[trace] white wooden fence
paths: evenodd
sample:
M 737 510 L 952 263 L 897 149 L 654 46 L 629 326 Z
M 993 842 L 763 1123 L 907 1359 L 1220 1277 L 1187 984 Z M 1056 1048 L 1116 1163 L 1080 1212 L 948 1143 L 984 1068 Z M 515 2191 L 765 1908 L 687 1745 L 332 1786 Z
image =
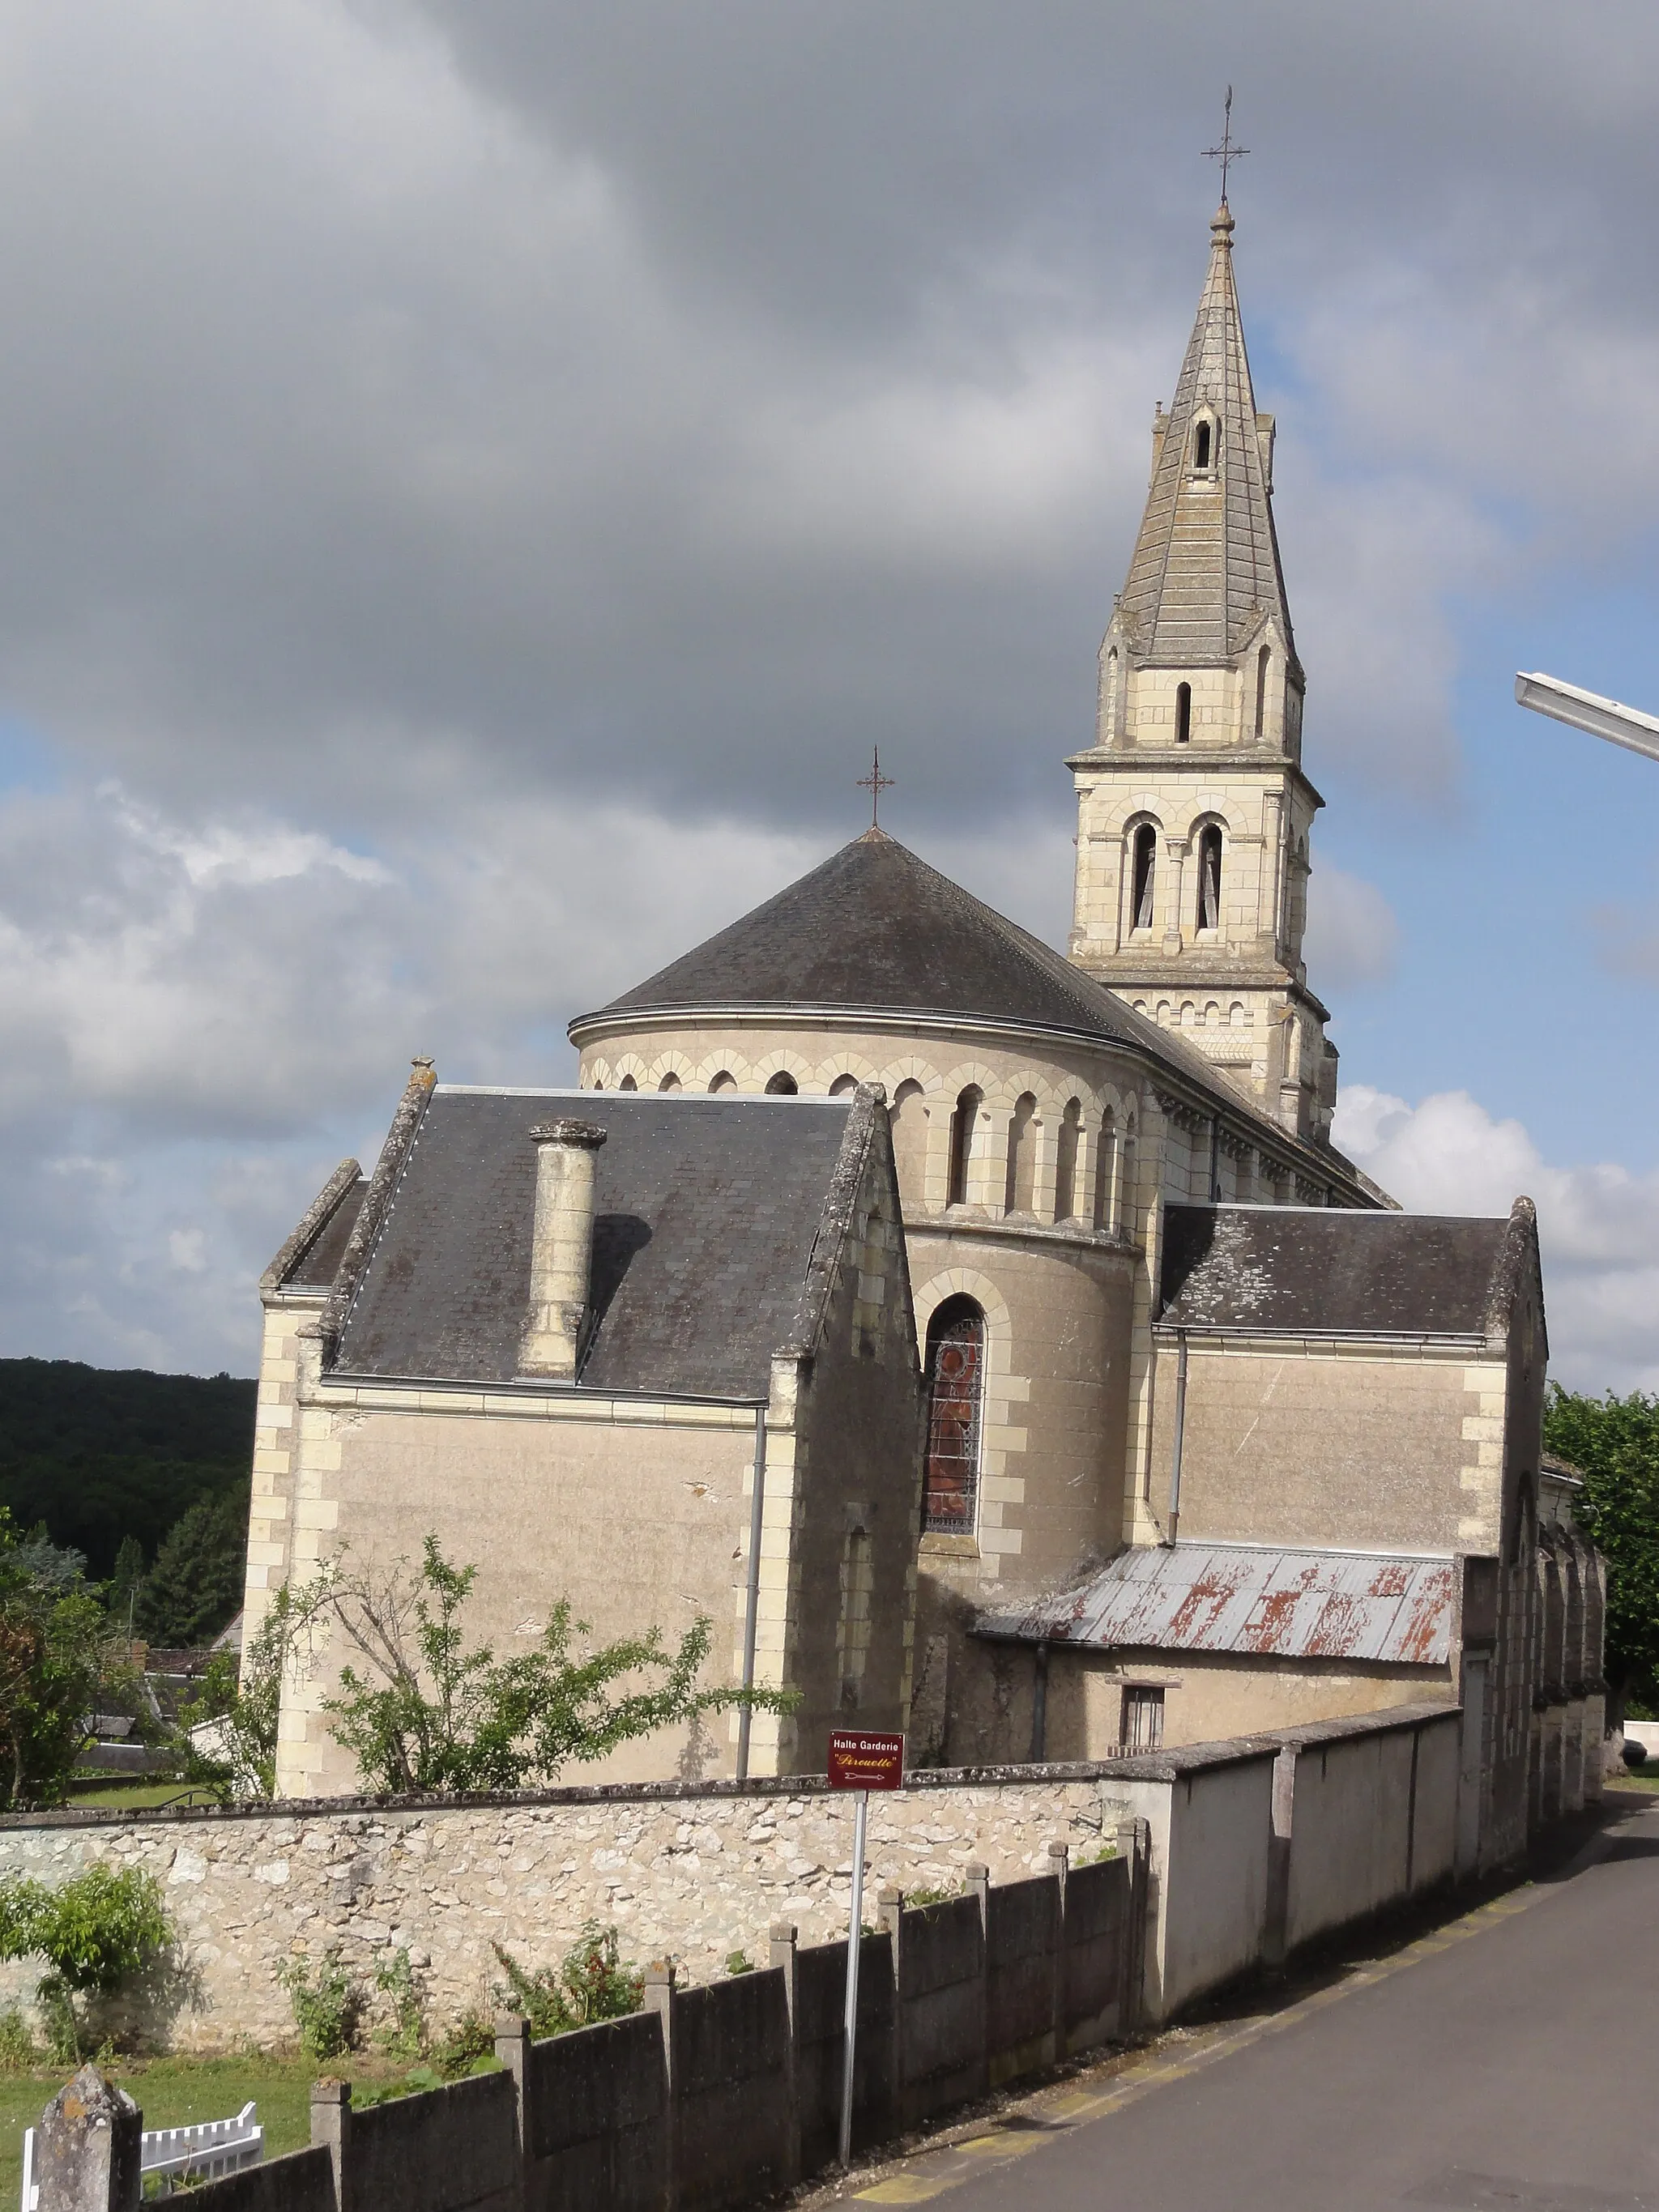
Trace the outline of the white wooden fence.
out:
M 264 2160 L 264 2132 L 257 2119 L 257 2105 L 250 2100 L 234 2118 L 179 2128 L 144 2131 L 142 2139 L 142 2176 L 143 2183 L 159 2183 L 161 2192 L 227 2175 Z M 24 2133 L 21 2212 L 38 2212 L 40 2185 L 34 2176 L 35 2131 L 32 2127 Z

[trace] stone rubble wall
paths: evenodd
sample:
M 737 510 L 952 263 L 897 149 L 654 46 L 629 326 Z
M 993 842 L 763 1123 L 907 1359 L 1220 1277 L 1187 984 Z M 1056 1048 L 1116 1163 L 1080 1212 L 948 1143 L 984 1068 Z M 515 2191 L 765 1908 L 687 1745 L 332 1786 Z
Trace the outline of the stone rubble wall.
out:
M 0 1877 L 23 1873 L 55 1885 L 94 1861 L 145 1869 L 159 1880 L 179 1938 L 176 1960 L 111 2019 L 155 2042 L 199 2052 L 293 2041 L 294 2019 L 276 1971 L 289 1957 L 334 1948 L 364 1984 L 396 1949 L 407 1948 L 438 2027 L 475 2003 L 494 2010 L 495 1942 L 531 1966 L 556 1962 L 589 1919 L 617 1925 L 624 1957 L 639 1963 L 672 1957 L 683 1984 L 719 1978 L 733 1950 L 763 1960 L 770 1923 L 793 1921 L 805 1945 L 844 1934 L 849 1905 L 853 1799 L 797 1783 L 552 1791 L 537 1801 L 401 1808 L 319 1803 L 272 1812 L 39 1818 L 0 1825 Z M 1113 1773 L 1132 1774 L 1144 1761 L 991 1778 L 927 1777 L 871 1804 L 867 1896 L 886 1883 L 905 1891 L 960 1888 L 969 1863 L 985 1863 L 995 1882 L 1048 1870 L 1050 1842 L 1086 1857 L 1113 1835 Z M 0 1968 L 0 2006 L 27 2003 L 40 1967 L 20 1961 Z

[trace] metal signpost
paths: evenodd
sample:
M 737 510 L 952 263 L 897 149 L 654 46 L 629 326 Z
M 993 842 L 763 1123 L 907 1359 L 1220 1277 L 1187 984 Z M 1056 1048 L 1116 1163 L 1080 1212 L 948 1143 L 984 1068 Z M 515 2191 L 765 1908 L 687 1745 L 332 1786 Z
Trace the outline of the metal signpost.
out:
M 869 1791 L 872 1790 L 896 1790 L 902 1787 L 904 1740 L 902 1735 L 850 1730 L 832 1731 L 829 1741 L 828 1776 L 830 1788 L 856 1792 L 849 1931 L 847 1955 L 843 2069 L 838 2157 L 842 2168 L 849 2166 L 854 2081 L 859 1969 L 862 1928 L 862 1899 Z

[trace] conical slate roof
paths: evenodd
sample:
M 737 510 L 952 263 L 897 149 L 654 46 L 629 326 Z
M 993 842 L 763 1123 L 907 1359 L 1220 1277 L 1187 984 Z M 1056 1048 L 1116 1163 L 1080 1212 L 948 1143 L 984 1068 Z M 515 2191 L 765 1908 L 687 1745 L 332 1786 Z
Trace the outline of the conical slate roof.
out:
M 1119 611 L 1133 652 L 1158 664 L 1188 665 L 1230 661 L 1267 616 L 1277 617 L 1288 648 L 1293 649 L 1264 458 L 1257 431 L 1255 405 L 1233 276 L 1231 249 L 1233 219 L 1224 201 L 1212 223 L 1212 243 L 1207 277 L 1172 404 Z M 1206 409 L 1218 426 L 1218 469 L 1202 473 L 1194 468 L 1194 422 Z
M 949 880 L 885 833 L 872 830 L 738 921 L 600 1011 L 607 1017 L 629 1011 L 765 1007 L 930 1013 L 1121 1037 L 1162 1035 L 1055 952 Z

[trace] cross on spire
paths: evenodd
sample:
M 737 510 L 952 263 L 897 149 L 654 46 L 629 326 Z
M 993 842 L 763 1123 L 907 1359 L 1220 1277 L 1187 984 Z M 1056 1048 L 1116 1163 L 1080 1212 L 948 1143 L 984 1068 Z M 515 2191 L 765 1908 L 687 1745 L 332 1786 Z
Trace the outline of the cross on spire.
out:
M 869 775 L 858 781 L 857 787 L 870 791 L 872 797 L 872 829 L 878 829 L 878 811 L 880 797 L 883 792 L 895 787 L 895 780 L 885 777 L 880 770 L 878 749 L 872 748 L 872 768 Z
M 1233 143 L 1231 137 L 1231 113 L 1234 91 L 1230 84 L 1226 92 L 1224 118 L 1224 133 L 1220 143 L 1204 151 L 1206 157 L 1218 160 L 1221 165 L 1221 204 L 1226 207 L 1228 200 L 1228 173 L 1231 163 L 1248 155 L 1250 150 Z

